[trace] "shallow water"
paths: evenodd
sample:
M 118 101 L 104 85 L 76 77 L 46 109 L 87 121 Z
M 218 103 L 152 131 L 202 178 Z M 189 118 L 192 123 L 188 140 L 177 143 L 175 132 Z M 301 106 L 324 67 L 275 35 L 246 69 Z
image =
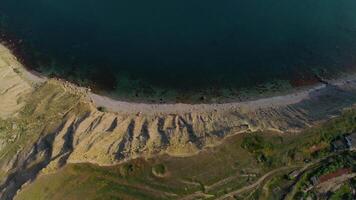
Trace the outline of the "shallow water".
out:
M 211 0 L 177 1 L 157 0 L 153 1 L 135 0 L 128 1 L 118 0 L 39 0 L 35 1 L 21 0 L 2 0 L 0 4 L 0 28 L 3 39 L 10 39 L 22 51 L 21 56 L 30 67 L 45 74 L 58 76 L 109 92 L 113 95 L 133 99 L 158 98 L 182 100 L 198 98 L 202 96 L 221 96 L 232 97 L 241 93 L 242 88 L 252 88 L 262 84 L 282 80 L 284 84 L 299 85 L 316 82 L 314 75 L 329 77 L 355 68 L 356 36 L 356 1 L 352 0 L 229 0 L 215 1 Z

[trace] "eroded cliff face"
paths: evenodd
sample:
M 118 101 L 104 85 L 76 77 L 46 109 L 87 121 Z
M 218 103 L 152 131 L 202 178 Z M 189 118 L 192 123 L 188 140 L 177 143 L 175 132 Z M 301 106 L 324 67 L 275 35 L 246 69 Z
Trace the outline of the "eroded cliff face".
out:
M 335 86 L 328 86 L 312 92 L 308 98 L 295 104 L 279 106 L 266 106 L 254 109 L 241 106 L 234 109 L 181 113 L 183 114 L 168 113 L 164 114 L 130 113 L 119 113 L 101 112 L 86 98 L 81 99 L 80 105 L 85 105 L 85 110 L 81 108 L 67 113 L 65 123 L 58 130 L 53 145 L 54 151 L 52 157 L 56 157 L 61 150 L 67 149 L 66 162 L 89 162 L 101 165 L 111 165 L 121 161 L 141 156 L 149 157 L 161 153 L 166 153 L 173 156 L 187 156 L 197 153 L 205 147 L 217 145 L 226 137 L 244 132 L 269 131 L 275 131 L 280 133 L 297 132 L 318 122 L 336 115 L 344 108 L 351 106 L 356 100 L 355 87 L 342 88 Z M 61 83 L 52 83 L 58 87 Z M 78 110 L 83 114 L 78 116 Z
M 9 52 L 1 49 L 0 66 L 0 181 L 0 199 L 11 199 L 26 182 L 35 179 L 37 175 L 54 171 L 68 163 L 88 162 L 103 165 L 111 165 L 138 157 L 150 157 L 164 153 L 174 156 L 188 156 L 196 153 L 209 146 L 218 145 L 226 137 L 244 132 L 267 131 L 274 131 L 282 133 L 295 132 L 338 114 L 344 108 L 352 106 L 356 99 L 356 81 L 351 81 L 336 85 L 326 85 L 307 93 L 306 97 L 292 103 L 271 104 L 265 103 L 261 106 L 246 104 L 237 104 L 232 106 L 204 109 L 188 109 L 183 112 L 139 112 L 135 109 L 131 112 L 100 112 L 92 101 L 87 90 L 59 80 L 48 80 L 36 86 L 27 80 L 23 73 L 21 66 Z

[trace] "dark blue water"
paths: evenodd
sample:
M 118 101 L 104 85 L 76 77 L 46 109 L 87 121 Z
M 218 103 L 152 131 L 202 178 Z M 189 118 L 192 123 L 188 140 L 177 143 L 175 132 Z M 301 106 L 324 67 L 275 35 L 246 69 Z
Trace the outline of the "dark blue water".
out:
M 313 82 L 314 75 L 327 77 L 356 68 L 356 0 L 188 0 L 132 0 L 128 1 L 118 0 L 0 0 L 0 28 L 3 40 L 11 38 L 16 45 L 28 66 L 45 74 L 57 76 L 113 93 L 115 96 L 142 99 L 149 97 L 166 98 L 170 97 L 183 99 L 201 95 L 211 96 L 219 95 L 227 88 L 228 96 L 234 96 L 243 88 L 253 87 L 276 80 L 284 80 L 292 84 L 307 82 Z

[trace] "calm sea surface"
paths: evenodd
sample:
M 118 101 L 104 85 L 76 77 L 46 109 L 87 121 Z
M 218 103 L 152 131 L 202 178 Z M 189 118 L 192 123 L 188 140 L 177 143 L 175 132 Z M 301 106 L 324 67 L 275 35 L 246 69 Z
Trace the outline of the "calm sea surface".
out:
M 179 100 L 221 96 L 230 98 L 240 94 L 242 90 L 270 83 L 297 86 L 316 82 L 315 76 L 328 77 L 356 69 L 356 0 L 350 0 L 152 0 L 24 0 L 0 0 L 0 30 L 2 40 L 7 40 L 9 45 L 16 46 L 21 57 L 29 67 L 44 74 L 57 76 L 107 92 L 114 96 L 127 98 L 133 100 L 151 98 L 166 100 L 172 99 Z

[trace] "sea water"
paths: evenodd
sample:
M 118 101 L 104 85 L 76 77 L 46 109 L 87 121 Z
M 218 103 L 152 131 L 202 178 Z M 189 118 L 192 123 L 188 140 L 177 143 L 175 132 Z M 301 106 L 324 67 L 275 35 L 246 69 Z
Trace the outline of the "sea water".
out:
M 330 77 L 356 68 L 356 0 L 162 0 L 35 0 L 0 0 L 0 30 L 2 39 L 16 46 L 28 67 L 49 76 L 57 76 L 117 97 L 133 100 L 158 99 L 162 101 L 174 99 L 178 101 L 186 99 L 193 100 L 220 97 L 233 98 L 246 89 L 278 82 L 276 89 L 285 85 L 297 86 L 315 82 L 315 77 Z

